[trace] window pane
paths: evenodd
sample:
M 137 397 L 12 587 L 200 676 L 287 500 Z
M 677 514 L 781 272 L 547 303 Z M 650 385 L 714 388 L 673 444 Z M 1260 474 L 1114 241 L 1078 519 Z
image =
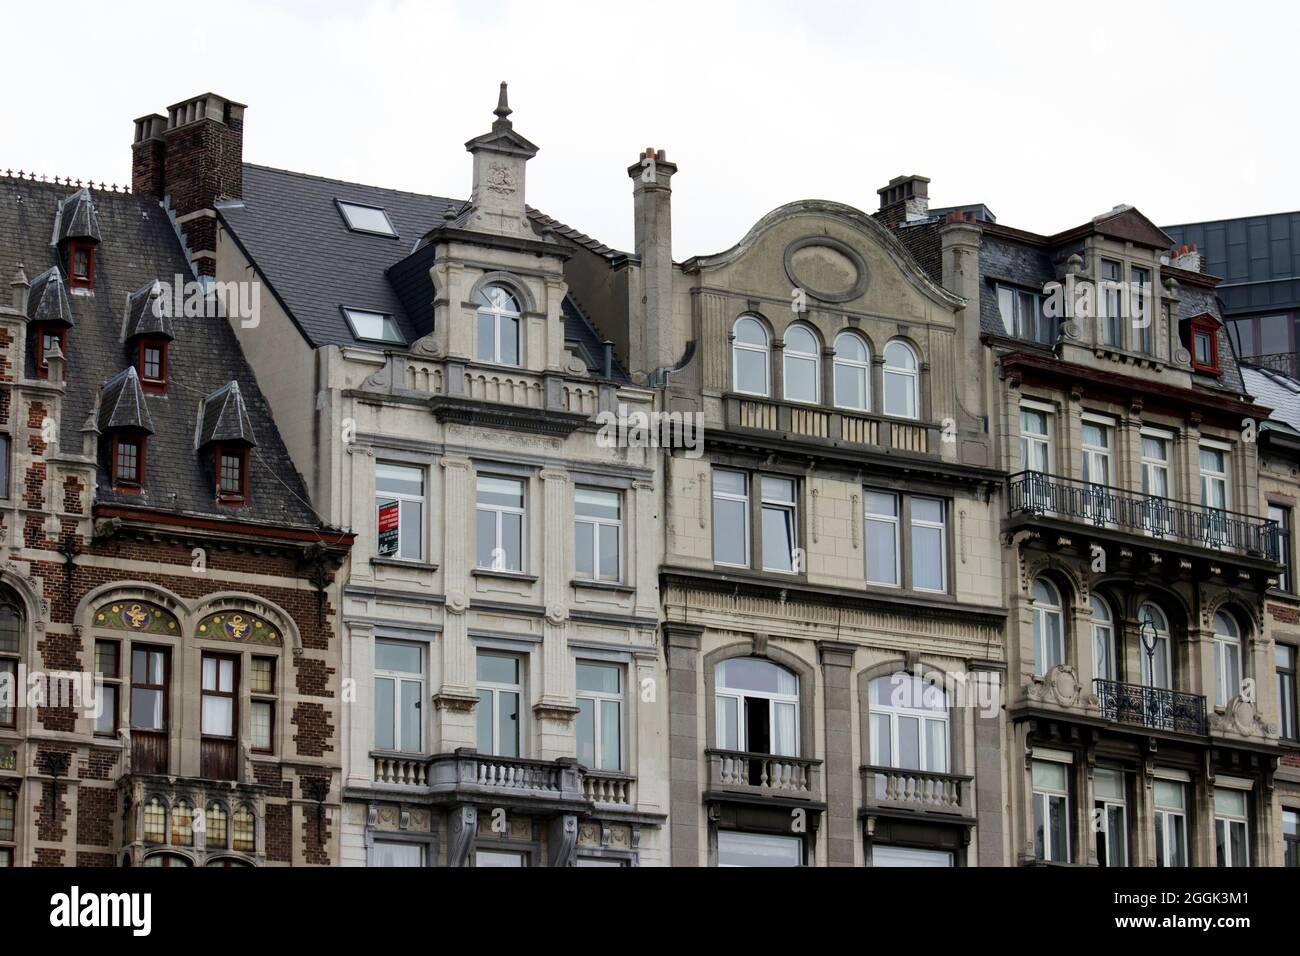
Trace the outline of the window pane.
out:
M 1246 813 L 1246 796 L 1243 791 L 1225 788 L 1215 788 L 1214 795 L 1214 806 L 1216 814 L 1244 817 Z
M 898 867 L 921 868 L 952 867 L 952 852 L 946 851 L 874 844 L 871 850 L 872 867 Z
M 476 317 L 476 360 L 494 363 L 496 356 L 495 338 L 496 318 L 492 314 L 479 312 Z
M 944 571 L 944 535 L 942 529 L 937 528 L 913 526 L 912 554 L 913 587 L 931 590 L 945 590 Z
M 762 539 L 763 565 L 765 569 L 787 571 L 793 570 L 793 551 L 795 546 L 794 529 L 794 515 L 792 509 L 764 507 L 762 511 Z
M 871 716 L 871 738 L 872 746 L 871 757 L 872 763 L 878 766 L 888 767 L 893 766 L 891 731 L 891 721 L 887 715 L 874 713 Z
M 394 711 L 395 683 L 391 678 L 375 678 L 375 749 L 391 751 L 395 749 L 394 724 Z
M 477 748 L 479 752 L 486 754 L 494 754 L 493 729 L 493 692 L 489 690 L 479 691 L 476 709 L 477 731 Z
M 399 557 L 409 560 L 420 560 L 422 556 L 423 511 L 421 501 L 401 501 L 400 515 Z
M 115 642 L 97 641 L 95 646 L 96 662 L 95 666 L 96 672 L 108 676 L 116 676 L 118 672 L 118 646 Z M 0 631 L 0 649 L 9 649 L 4 647 L 3 633 Z M 16 647 L 11 649 L 16 651 Z
M 102 685 L 99 689 L 102 705 L 101 713 L 96 717 L 95 731 L 99 733 L 113 733 L 116 727 L 118 688 L 114 685 Z
M 581 765 L 591 768 L 596 767 L 595 758 L 596 747 L 595 734 L 595 701 L 590 698 L 579 697 L 577 701 L 578 711 L 576 722 L 577 753 L 576 758 Z
M 402 699 L 400 717 L 402 741 L 401 750 L 408 752 L 417 752 L 421 750 L 421 682 L 405 680 L 401 682 Z
M 519 682 L 519 660 L 513 656 L 484 653 L 479 653 L 477 657 L 477 679 L 483 682 L 514 685 Z
M 424 488 L 424 474 L 422 468 L 381 462 L 376 464 L 376 490 L 380 492 L 417 496 L 422 496 Z
M 608 580 L 618 580 L 620 572 L 619 566 L 620 559 L 619 527 L 611 525 L 602 525 L 599 530 L 600 538 L 600 566 L 599 571 L 601 578 Z
M 376 640 L 375 667 L 380 670 L 422 674 L 422 648 L 414 643 Z
M 799 837 L 765 834 L 755 834 L 721 830 L 718 834 L 718 866 L 796 867 L 802 865 L 802 843 Z
M 1067 772 L 1066 765 L 1055 761 L 1035 760 L 1032 764 L 1032 773 L 1033 787 L 1036 789 L 1062 791 L 1066 790 Z
M 920 733 L 919 720 L 914 717 L 901 717 L 897 718 L 897 733 L 898 745 L 897 766 L 906 769 L 920 769 Z
M 500 546 L 503 553 L 504 569 L 514 571 L 521 571 L 523 567 L 522 557 L 523 535 L 523 516 L 515 513 L 503 513 L 501 517 L 501 541 Z
M 619 702 L 614 700 L 601 700 L 600 704 L 601 712 L 601 758 L 600 767 L 604 769 L 621 769 L 621 707 Z
M 785 395 L 788 400 L 803 402 L 817 402 L 817 360 L 792 355 L 787 352 L 785 356 Z
M 617 492 L 601 491 L 587 488 L 576 488 L 575 493 L 575 511 L 578 516 L 616 520 L 620 519 L 621 499 Z
M 131 723 L 133 728 L 144 730 L 163 730 L 163 696 L 161 691 L 152 690 L 132 689 L 132 700 Z
M 274 662 L 267 658 L 253 658 L 251 663 L 250 690 L 255 693 L 272 693 L 274 689 Z
M 575 526 L 575 567 L 578 574 L 585 577 L 595 577 L 596 573 L 595 562 L 595 546 L 596 526 L 586 522 L 577 522 Z
M 269 702 L 252 701 L 250 711 L 250 732 L 253 748 L 261 750 L 272 750 L 272 706 Z
M 480 476 L 477 481 L 477 502 L 482 505 L 507 508 L 523 508 L 523 482 L 519 480 L 484 476 Z
M 397 234 L 383 209 L 339 202 L 339 206 L 348 224 L 352 229 L 393 236 Z
M 496 512 L 488 510 L 477 510 L 475 519 L 476 537 L 476 566 L 483 568 L 504 567 L 504 555 L 501 556 L 499 561 L 495 560 L 497 547 L 496 540 Z
M 515 757 L 519 755 L 519 696 L 516 692 L 498 692 L 498 755 Z
M 1067 859 L 1067 850 L 1068 838 L 1067 833 L 1068 821 L 1066 811 L 1066 802 L 1064 797 L 1050 797 L 1048 802 L 1049 812 L 1049 824 L 1051 832 L 1052 844 L 1051 860 L 1064 863 Z
M 229 698 L 221 698 L 205 696 L 202 702 L 202 733 L 206 735 L 223 736 L 233 736 L 233 700 Z
M 620 681 L 621 672 L 619 666 L 582 663 L 577 663 L 576 668 L 576 682 L 578 691 L 587 691 L 617 694 L 621 692 Z
M 865 368 L 837 364 L 835 368 L 835 403 L 842 407 L 859 410 L 865 410 L 867 406 L 867 372 Z
M 736 387 L 738 391 L 762 395 L 767 395 L 766 353 L 738 347 L 735 351 L 736 359 Z
M 717 731 L 718 745 L 721 749 L 734 750 L 739 749 L 738 734 L 738 711 L 739 703 L 738 698 L 718 696 L 718 726 Z
M 886 371 L 883 376 L 884 390 L 885 414 L 890 416 L 912 418 L 916 417 L 915 398 L 913 387 L 915 379 L 909 375 L 904 375 Z
M 500 328 L 500 357 L 499 361 L 503 364 L 516 365 L 520 364 L 519 328 L 519 319 L 504 317 L 499 317 L 498 321 Z
M 746 527 L 747 507 L 745 502 L 714 498 L 714 561 L 721 563 L 744 565 L 748 564 L 746 549 Z
M 938 720 L 925 720 L 926 742 L 926 764 L 922 769 L 938 773 L 948 773 L 948 756 L 947 725 L 946 721 Z
M 874 583 L 894 585 L 898 585 L 897 554 L 897 539 L 898 527 L 896 523 L 876 520 L 868 518 L 865 531 L 867 559 L 867 580 Z
M 373 845 L 370 865 L 376 867 L 423 867 L 423 847 L 419 844 L 376 840 Z

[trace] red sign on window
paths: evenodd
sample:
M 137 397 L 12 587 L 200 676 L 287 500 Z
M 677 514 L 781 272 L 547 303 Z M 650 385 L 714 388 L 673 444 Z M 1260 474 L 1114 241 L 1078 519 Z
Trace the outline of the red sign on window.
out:
M 379 505 L 377 518 L 378 538 L 378 552 L 380 556 L 395 555 L 398 551 L 399 537 L 400 503 L 393 501 Z

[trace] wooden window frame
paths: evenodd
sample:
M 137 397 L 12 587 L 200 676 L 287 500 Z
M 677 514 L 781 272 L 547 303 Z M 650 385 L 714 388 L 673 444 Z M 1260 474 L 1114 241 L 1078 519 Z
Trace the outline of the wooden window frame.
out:
M 1218 376 L 1222 374 L 1217 333 L 1220 326 L 1219 321 L 1206 312 L 1187 319 L 1188 329 L 1187 343 L 1194 372 Z M 1202 333 L 1208 334 L 1210 343 L 1210 363 L 1200 362 L 1197 356 L 1196 343 L 1197 336 Z
M 146 733 L 169 734 L 170 714 L 169 694 L 171 675 L 170 659 L 171 655 L 169 647 L 159 645 L 143 644 L 133 645 L 129 649 L 131 656 L 131 676 L 130 689 L 133 704 L 134 690 L 161 691 L 163 704 L 162 711 L 162 727 L 157 729 L 137 728 L 131 724 L 133 730 L 138 729 Z M 148 654 L 158 653 L 163 658 L 163 680 L 162 684 L 136 683 L 134 673 L 134 654 L 138 651 Z
M 219 740 L 239 741 L 240 731 L 239 711 L 242 655 L 230 654 L 204 650 L 201 654 L 200 669 L 200 736 Z M 231 700 L 231 735 L 224 735 L 209 733 L 204 730 L 202 724 L 203 702 L 209 697 Z M 217 662 L 217 689 L 210 690 L 203 686 L 203 664 L 210 659 Z M 230 692 L 220 691 L 220 664 L 224 660 L 232 663 L 232 688 Z
M 243 446 L 216 445 L 213 452 L 215 492 L 218 503 L 242 503 L 248 499 L 248 471 L 249 449 Z M 238 458 L 240 465 L 240 487 L 238 493 L 222 489 L 222 457 Z
M 66 360 L 68 354 L 67 347 L 67 328 L 63 328 L 47 323 L 38 323 L 32 328 L 35 336 L 36 360 L 36 372 L 39 378 L 48 378 L 49 371 L 46 358 L 45 339 L 47 335 L 58 340 L 60 351 Z
M 255 753 L 264 754 L 274 754 L 276 739 L 276 722 L 277 710 L 275 694 L 277 685 L 278 658 L 262 655 L 254 655 L 250 660 L 248 686 L 250 701 L 250 724 L 253 705 L 267 705 L 270 711 L 269 747 L 261 748 L 254 745 L 251 736 L 252 729 L 250 725 L 250 750 Z M 271 685 L 268 691 L 255 690 L 253 686 L 253 663 L 266 660 L 271 666 Z
M 128 490 L 137 492 L 143 487 L 146 464 L 147 436 L 143 434 L 121 435 L 116 433 L 111 437 L 109 462 L 111 479 L 115 490 Z M 137 449 L 136 478 L 132 479 L 123 478 L 119 472 L 118 463 L 119 446 L 125 443 L 134 444 Z
M 123 647 L 122 642 L 109 639 L 96 638 L 93 642 L 96 669 L 98 672 L 98 649 L 100 644 L 111 645 L 116 649 L 116 670 L 112 673 L 102 672 L 101 687 L 113 687 L 116 693 L 113 716 L 113 726 L 111 731 L 102 731 L 96 726 L 93 732 L 93 736 L 108 737 L 116 737 L 121 727 L 122 671 L 122 659 Z
M 165 393 L 167 388 L 169 369 L 169 358 L 168 341 L 164 338 L 156 336 L 142 336 L 137 343 L 136 365 L 142 388 L 146 391 L 156 393 Z M 158 349 L 160 353 L 159 376 L 155 377 L 146 374 L 146 364 L 145 357 L 146 349 Z
M 96 265 L 95 261 L 96 243 L 88 240 L 70 240 L 67 249 L 67 271 L 69 287 L 75 289 L 93 289 Z M 85 276 L 79 276 L 75 269 L 76 258 L 79 252 L 85 252 L 87 260 L 87 271 Z
M 12 439 L 9 433 L 0 431 L 0 500 L 6 500 L 10 498 L 12 491 Z

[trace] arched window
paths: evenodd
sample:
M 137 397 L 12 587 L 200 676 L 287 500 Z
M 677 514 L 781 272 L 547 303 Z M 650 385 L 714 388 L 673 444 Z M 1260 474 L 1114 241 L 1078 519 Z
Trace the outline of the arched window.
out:
M 949 717 L 947 696 L 943 688 L 920 677 L 903 671 L 871 680 L 869 690 L 871 763 L 877 766 L 945 773 L 949 771 Z M 878 786 L 884 783 L 883 777 L 877 777 Z
M 1143 685 L 1155 688 L 1172 689 L 1172 680 L 1170 638 L 1168 621 L 1162 610 L 1154 604 L 1148 603 L 1141 606 L 1138 615 L 1140 635 L 1141 676 Z
M 476 292 L 473 300 L 477 307 L 476 320 L 476 357 L 479 361 L 512 366 L 522 365 L 521 348 L 521 310 L 517 299 L 504 286 L 492 284 Z
M 765 325 L 755 317 L 746 315 L 739 318 L 733 327 L 733 387 L 736 392 L 766 397 L 770 394 L 769 359 L 769 341 Z
M 1115 649 L 1115 631 L 1113 618 L 1108 603 L 1095 595 L 1091 597 L 1094 664 L 1094 674 L 1097 679 L 1114 681 L 1118 679 L 1118 670 Z
M 228 818 L 226 810 L 221 804 L 214 802 L 209 804 L 206 815 L 206 847 L 211 848 L 225 848 L 228 844 Z
M 1215 666 L 1216 694 L 1216 706 L 1224 707 L 1240 693 L 1242 677 L 1242 649 L 1241 632 L 1233 616 L 1223 611 L 1215 613 L 1213 624 L 1213 643 Z
M 729 659 L 718 664 L 715 671 L 716 735 L 718 749 L 785 756 L 799 756 L 799 679 L 794 673 L 766 659 L 748 657 Z
M 166 853 L 155 853 L 145 858 L 142 865 L 146 867 L 191 867 L 192 863 L 186 858 L 176 854 Z
M 247 805 L 241 805 L 234 813 L 232 821 L 233 850 L 252 852 L 255 848 L 255 816 Z
M 207 862 L 204 867 L 213 868 L 245 868 L 253 866 L 249 862 L 229 857 L 222 857 Z
M 143 809 L 143 841 L 161 843 L 166 841 L 167 835 L 166 827 L 167 815 L 166 808 L 158 797 L 151 797 L 146 803 Z
M 835 338 L 834 355 L 834 402 L 838 407 L 869 412 L 871 403 L 870 376 L 870 351 L 865 341 L 859 336 L 851 332 L 842 332 Z
M 0 590 L 0 685 L 12 688 L 17 686 L 18 667 L 23 627 L 23 616 L 20 604 L 12 594 L 5 590 Z M 17 706 L 8 694 L 0 695 L 0 727 L 16 728 Z
M 884 399 L 884 414 L 895 417 L 914 419 L 919 418 L 919 365 L 916 353 L 910 345 L 901 340 L 893 340 L 886 345 L 884 353 L 883 383 Z
M 1032 608 L 1034 643 L 1034 672 L 1036 676 L 1044 676 L 1053 668 L 1063 663 L 1065 658 L 1063 606 L 1059 590 L 1051 581 L 1043 576 L 1034 580 Z
M 795 324 L 786 331 L 784 343 L 783 362 L 784 398 L 789 401 L 808 403 L 818 403 L 819 397 L 820 343 L 814 332 L 806 326 Z
M 185 800 L 178 800 L 174 806 L 172 812 L 172 836 L 171 841 L 173 845 L 189 847 L 193 845 L 193 811 L 191 805 Z

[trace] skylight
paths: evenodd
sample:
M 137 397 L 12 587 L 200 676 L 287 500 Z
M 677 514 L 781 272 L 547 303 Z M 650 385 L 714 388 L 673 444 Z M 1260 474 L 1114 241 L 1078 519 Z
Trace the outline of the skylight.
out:
M 397 233 L 386 212 L 383 208 L 369 206 L 337 200 L 335 201 L 349 228 L 353 231 L 396 237 Z
M 405 344 L 405 340 L 396 325 L 391 315 L 373 311 L 345 308 L 342 309 L 355 337 L 359 339 L 400 344 Z

